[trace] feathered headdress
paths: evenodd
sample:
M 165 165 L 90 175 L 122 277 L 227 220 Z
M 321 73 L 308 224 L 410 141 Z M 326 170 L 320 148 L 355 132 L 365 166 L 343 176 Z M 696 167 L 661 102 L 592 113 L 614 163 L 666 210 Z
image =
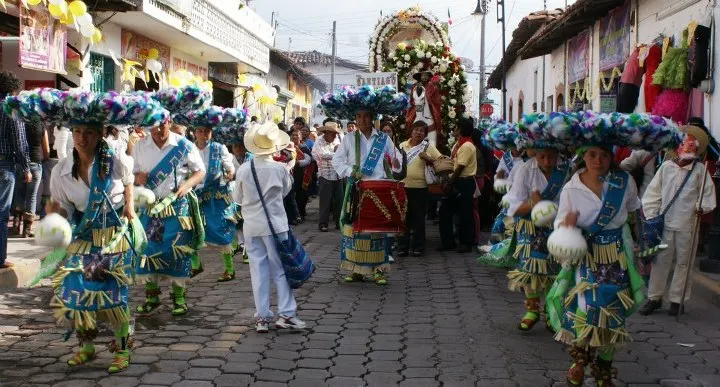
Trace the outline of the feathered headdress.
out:
M 574 114 L 561 112 L 552 112 L 548 113 L 533 113 L 525 114 L 518 123 L 518 136 L 516 139 L 516 144 L 518 148 L 529 149 L 552 149 L 565 150 L 573 145 L 574 134 L 578 131 L 579 125 L 578 117 Z
M 398 93 L 396 89 L 390 86 L 386 86 L 376 89 L 369 85 L 365 85 L 356 90 L 346 87 L 341 90 L 334 93 L 329 93 L 324 96 L 319 105 L 328 117 L 343 119 L 354 119 L 357 112 L 362 111 L 367 111 L 377 115 L 388 115 L 395 116 L 400 115 L 407 109 L 409 102 L 408 96 L 402 93 Z
M 616 146 L 626 147 L 634 149 L 642 149 L 652 152 L 656 152 L 663 149 L 676 148 L 682 141 L 684 135 L 671 120 L 658 116 L 645 113 L 597 113 L 590 111 L 571 113 L 578 117 L 579 125 L 579 130 L 575 132 L 571 142 L 573 146 L 580 147 L 592 145 L 609 147 Z
M 212 94 L 209 90 L 204 90 L 195 85 L 190 85 L 180 88 L 169 87 L 153 93 L 149 93 L 151 97 L 161 103 L 172 115 L 181 114 L 196 110 L 200 110 L 209 107 L 212 101 Z
M 500 120 L 496 121 L 490 120 L 481 121 L 480 129 L 483 131 L 483 140 L 489 147 L 501 150 L 515 149 L 517 147 L 516 142 L 518 135 L 517 126 L 513 123 L 511 123 Z

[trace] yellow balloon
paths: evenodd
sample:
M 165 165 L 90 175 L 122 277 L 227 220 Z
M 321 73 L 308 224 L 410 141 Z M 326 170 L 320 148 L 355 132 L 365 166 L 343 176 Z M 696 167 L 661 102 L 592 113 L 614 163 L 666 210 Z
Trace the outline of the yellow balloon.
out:
M 181 85 L 180 81 L 176 78 L 175 77 L 171 77 L 169 81 L 170 85 L 173 87 L 179 88 Z
M 213 86 L 212 82 L 210 81 L 203 81 L 202 84 L 203 88 L 207 90 L 212 90 Z
M 87 7 L 84 2 L 79 0 L 74 0 L 76 1 L 72 1 L 68 6 L 68 10 L 76 17 L 79 17 L 87 13 Z
M 254 91 L 258 92 L 257 91 L 261 90 L 262 87 L 263 86 L 258 83 L 255 83 L 252 87 L 253 91 Z
M 102 33 L 97 27 L 96 29 L 95 27 L 93 36 L 91 37 L 91 41 L 94 45 L 95 44 L 99 43 L 102 39 Z
M 60 19 L 59 19 L 61 23 L 66 25 L 70 25 L 74 24 L 75 20 L 74 16 L 70 13 L 63 13 L 60 17 Z M 48 6 L 50 7 L 48 8 L 55 6 L 52 4 Z M 52 13 L 52 9 L 50 12 Z
M 41 1 L 42 0 L 26 0 L 27 3 L 32 6 L 38 5 Z
M 149 49 L 147 57 L 149 58 L 147 59 L 157 59 L 159 56 L 159 52 L 156 48 L 152 48 L 150 49 Z
M 49 13 L 50 13 L 52 17 L 61 19 L 66 13 L 66 8 L 65 11 L 62 7 L 62 5 L 50 4 L 48 7 Z

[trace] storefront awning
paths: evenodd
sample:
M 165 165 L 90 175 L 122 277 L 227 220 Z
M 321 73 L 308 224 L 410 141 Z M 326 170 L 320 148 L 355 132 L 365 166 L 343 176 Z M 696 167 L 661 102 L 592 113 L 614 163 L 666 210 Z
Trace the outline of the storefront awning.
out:
M 566 9 L 565 13 L 560 17 L 547 24 L 528 40 L 522 49 L 519 50 L 519 56 L 523 59 L 528 59 L 539 56 L 549 54 L 556 48 L 560 46 L 573 37 L 605 16 L 613 9 L 624 4 L 626 0 L 578 0 Z

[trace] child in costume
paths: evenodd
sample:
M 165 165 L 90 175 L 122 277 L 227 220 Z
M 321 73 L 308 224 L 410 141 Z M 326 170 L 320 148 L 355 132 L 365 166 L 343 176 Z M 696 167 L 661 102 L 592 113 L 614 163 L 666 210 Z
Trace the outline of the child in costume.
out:
M 583 385 L 585 366 L 589 365 L 598 386 L 605 387 L 613 386 L 612 380 L 616 372 L 611 366 L 616 347 L 631 340 L 624 323 L 643 300 L 642 288 L 643 280 L 636 270 L 633 253 L 634 244 L 627 222 L 636 218 L 627 215 L 641 208 L 636 186 L 630 175 L 612 163 L 613 157 L 612 149 L 614 145 L 657 151 L 663 147 L 677 145 L 680 134 L 671 122 L 662 118 L 638 113 L 628 115 L 619 113 L 603 114 L 585 112 L 577 114 L 581 121 L 576 132 L 569 139 L 578 147 L 579 169 L 561 191 L 558 213 L 555 222 L 556 234 L 579 229 L 575 237 L 550 238 L 549 248 L 560 256 L 572 243 L 572 238 L 586 239 L 587 245 L 586 254 L 582 250 L 573 257 L 561 257 L 563 268 L 547 297 L 548 313 L 558 340 L 570 346 L 569 353 L 573 360 L 567 375 L 568 384 L 575 386 Z
M 190 125 L 195 128 L 196 138 L 196 143 L 206 168 L 206 175 L 204 183 L 199 184 L 195 189 L 198 199 L 205 229 L 205 242 L 222 248 L 222 258 L 224 266 L 224 273 L 218 278 L 218 282 L 225 282 L 235 279 L 235 270 L 233 260 L 233 242 L 237 220 L 236 215 L 237 209 L 232 197 L 232 186 L 230 182 L 234 179 L 235 171 L 233 163 L 234 157 L 222 143 L 223 139 L 222 126 L 243 125 L 247 114 L 241 109 L 226 109 L 214 106 L 209 108 L 189 113 L 188 116 Z
M 246 162 L 252 159 L 252 154 L 248 152 L 244 144 L 243 137 L 245 133 L 245 129 L 237 127 L 231 130 L 225 132 L 226 143 L 231 147 L 232 154 L 234 155 L 233 164 L 236 171 Z M 246 252 L 244 241 L 244 237 L 242 231 L 243 221 L 241 208 L 239 203 L 237 203 L 237 208 L 236 217 L 238 221 L 236 225 L 236 240 L 234 243 L 234 247 L 233 256 L 240 252 L 241 254 L 243 264 L 249 264 L 249 259 Z
M 546 240 L 551 231 L 550 227 L 536 226 L 531 219 L 531 211 L 540 200 L 557 202 L 560 191 L 568 175 L 569 165 L 559 163 L 559 150 L 565 149 L 562 143 L 556 136 L 570 130 L 576 122 L 572 116 L 563 113 L 533 114 L 524 115 L 518 126 L 518 145 L 526 149 L 533 149 L 536 155 L 520 167 L 514 177 L 514 183 L 506 196 L 508 204 L 507 216 L 515 217 L 515 233 L 516 245 L 513 257 L 518 261 L 515 269 L 508 273 L 509 289 L 515 291 L 523 291 L 526 297 L 525 304 L 526 312 L 517 327 L 523 331 L 528 331 L 540 320 L 540 298 L 550 287 L 559 268 L 547 251 Z
M 357 122 L 358 130 L 344 137 L 332 160 L 332 164 L 340 178 L 347 178 L 347 183 L 341 218 L 342 239 L 341 248 L 341 268 L 350 272 L 344 279 L 347 282 L 362 281 L 365 275 L 372 275 L 375 283 L 379 285 L 387 284 L 386 272 L 389 268 L 388 239 L 387 235 L 359 233 L 347 222 L 352 215 L 349 211 L 348 200 L 355 183 L 361 180 L 393 180 L 392 170 L 399 171 L 402 167 L 395 157 L 395 147 L 387 135 L 373 127 L 372 123 L 378 114 L 399 115 L 408 107 L 408 97 L 389 86 L 377 90 L 366 84 L 356 91 L 346 88 L 334 94 L 326 94 L 321 101 L 322 108 L 327 116 L 342 119 L 353 119 Z M 386 154 L 395 160 L 392 166 L 383 160 Z
M 42 266 L 63 262 L 53 277 L 54 294 L 51 303 L 58 321 L 66 325 L 77 332 L 81 348 L 67 363 L 71 366 L 81 365 L 95 358 L 96 352 L 93 342 L 98 334 L 97 323 L 101 320 L 106 322 L 114 332 L 116 340 L 108 347 L 115 355 L 107 371 L 114 373 L 127 369 L 130 360 L 128 290 L 131 280 L 131 264 L 134 252 L 141 251 L 144 240 L 142 228 L 135 218 L 133 191 L 133 160 L 125 155 L 115 153 L 102 138 L 104 124 L 149 126 L 167 118 L 169 114 L 158 103 L 142 95 L 120 95 L 114 92 L 97 95 L 90 92 L 74 90 L 38 89 L 22 93 L 12 101 L 6 101 L 6 109 L 20 108 L 16 111 L 20 116 L 37 115 L 44 121 L 71 127 L 74 146 L 72 154 L 60 161 L 53 171 L 50 182 L 51 200 L 46 207 L 46 213 L 58 213 L 75 224 L 71 242 L 65 250 L 55 250 Z
M 204 243 L 202 239 L 204 232 L 196 198 L 193 191 L 194 187 L 202 182 L 205 177 L 205 166 L 198 150 L 189 140 L 170 131 L 172 124 L 171 120 L 166 120 L 151 130 L 150 136 L 140 141 L 133 147 L 132 156 L 135 161 L 135 184 L 143 186 L 153 191 L 158 202 L 155 206 L 141 213 L 140 217 L 147 233 L 148 245 L 144 254 L 135 264 L 136 277 L 139 282 L 145 284 L 146 298 L 145 303 L 137 308 L 138 313 L 150 313 L 160 305 L 160 290 L 158 285 L 159 279 L 166 278 L 172 281 L 173 315 L 183 315 L 189 310 L 185 300 L 185 287 L 187 280 L 191 275 L 191 257 L 194 251 L 201 247 Z M 184 165 L 186 164 L 188 177 L 184 179 Z

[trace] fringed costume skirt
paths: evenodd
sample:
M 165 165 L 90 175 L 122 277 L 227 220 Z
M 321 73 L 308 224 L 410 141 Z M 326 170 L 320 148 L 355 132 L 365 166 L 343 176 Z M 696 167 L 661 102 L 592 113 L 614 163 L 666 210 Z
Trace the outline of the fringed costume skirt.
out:
M 548 237 L 552 229 L 536 226 L 528 219 L 520 217 L 516 219 L 515 230 L 516 245 L 513 257 L 517 260 L 516 269 L 508 273 L 509 289 L 515 291 L 523 291 L 528 295 L 535 294 L 550 288 L 560 267 L 549 254 L 546 246 Z
M 238 211 L 238 207 L 232 198 L 230 186 L 220 186 L 202 190 L 198 195 L 200 210 L 202 215 L 205 232 L 205 241 L 209 244 L 215 245 L 223 248 L 222 253 L 233 253 L 232 245 L 239 220 L 237 216 Z
M 380 234 L 376 233 L 368 234 L 354 233 L 352 226 L 346 225 L 343 228 L 341 243 L 341 269 L 363 275 L 370 275 L 376 272 L 389 270 L 389 257 L 386 253 L 386 248 L 390 241 L 386 234 Z

